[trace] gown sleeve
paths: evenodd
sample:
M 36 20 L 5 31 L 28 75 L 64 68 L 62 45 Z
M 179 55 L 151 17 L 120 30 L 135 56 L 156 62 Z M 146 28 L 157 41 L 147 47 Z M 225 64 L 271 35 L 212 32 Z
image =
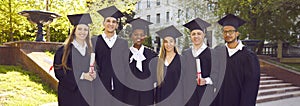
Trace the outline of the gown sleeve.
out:
M 248 52 L 247 64 L 245 64 L 246 68 L 244 69 L 246 69 L 244 74 L 245 74 L 243 86 L 241 94 L 241 102 L 240 106 L 255 106 L 257 94 L 258 93 L 260 77 L 260 67 L 258 59 L 255 53 L 250 52 L 249 54 Z
M 75 90 L 76 86 L 76 82 L 71 78 L 74 77 L 74 76 L 71 70 L 64 71 L 62 66 L 57 66 L 61 64 L 62 64 L 63 48 L 64 47 L 62 47 L 58 49 L 55 54 L 54 59 L 54 68 L 55 76 L 59 81 L 60 84 L 59 85 L 64 87 L 65 88 L 72 90 Z M 68 57 L 67 64 L 69 68 L 73 68 L 68 65 L 72 62 L 70 62 L 71 60 L 71 56 L 70 58 L 71 52 Z

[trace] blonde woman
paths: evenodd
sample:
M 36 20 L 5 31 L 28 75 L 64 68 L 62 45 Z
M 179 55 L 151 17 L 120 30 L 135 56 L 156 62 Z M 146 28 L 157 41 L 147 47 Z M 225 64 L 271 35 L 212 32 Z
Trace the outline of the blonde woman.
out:
M 158 104 L 163 101 L 170 97 L 171 94 L 176 93 L 174 92 L 177 86 L 182 87 L 179 84 L 180 77 L 182 73 L 181 72 L 181 65 L 180 56 L 177 51 L 175 46 L 176 44 L 176 38 L 182 36 L 182 35 L 174 26 L 170 26 L 166 28 L 157 32 L 156 32 L 163 41 L 162 45 L 160 49 L 159 58 L 157 64 L 157 86 L 155 94 L 155 102 Z M 180 99 L 176 98 L 172 98 L 167 101 L 168 103 L 166 104 L 175 105 L 179 105 L 178 102 L 180 101 L 182 96 L 176 96 L 180 98 Z M 175 103 L 177 104 L 172 104 Z
M 89 74 L 90 65 L 90 61 L 92 50 L 90 38 L 89 33 L 89 28 L 88 24 L 92 23 L 91 19 L 89 14 L 78 14 L 74 15 L 68 15 L 69 20 L 74 27 L 74 28 L 63 46 L 58 49 L 55 54 L 54 61 L 54 69 L 56 78 L 59 80 L 58 89 L 58 104 L 61 106 L 88 106 L 89 99 L 83 97 L 84 95 L 82 92 L 81 88 L 78 84 L 82 84 L 82 83 L 91 81 L 95 78 L 94 74 Z M 86 80 L 79 80 L 84 79 Z

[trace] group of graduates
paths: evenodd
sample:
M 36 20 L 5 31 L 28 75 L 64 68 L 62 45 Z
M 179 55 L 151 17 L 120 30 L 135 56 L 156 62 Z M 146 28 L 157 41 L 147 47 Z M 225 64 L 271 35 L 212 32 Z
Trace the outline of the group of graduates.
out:
M 90 15 L 87 13 L 82 14 L 68 15 L 68 19 L 74 27 L 64 45 L 56 51 L 54 59 L 54 69 L 56 78 L 59 80 L 58 89 L 58 104 L 61 106 L 113 106 L 126 105 L 143 106 L 147 105 L 178 106 L 255 106 L 259 84 L 260 72 L 259 63 L 256 54 L 248 50 L 238 38 L 239 35 L 238 28 L 246 22 L 235 15 L 229 14 L 217 22 L 223 26 L 223 36 L 226 44 L 218 46 L 213 49 L 209 48 L 204 42 L 206 30 L 211 24 L 199 18 L 194 19 L 183 26 L 189 29 L 192 43 L 192 47 L 179 53 L 176 48 L 176 38 L 184 35 L 172 25 L 156 32 L 163 41 L 159 54 L 143 45 L 143 42 L 147 36 L 149 27 L 152 23 L 142 19 L 137 18 L 130 21 L 132 27 L 132 31 L 130 35 L 133 44 L 130 48 L 127 41 L 117 36 L 116 29 L 118 28 L 120 18 L 124 16 L 114 5 L 97 11 L 104 17 L 104 33 L 98 36 L 90 36 L 90 28 L 89 26 L 92 22 Z

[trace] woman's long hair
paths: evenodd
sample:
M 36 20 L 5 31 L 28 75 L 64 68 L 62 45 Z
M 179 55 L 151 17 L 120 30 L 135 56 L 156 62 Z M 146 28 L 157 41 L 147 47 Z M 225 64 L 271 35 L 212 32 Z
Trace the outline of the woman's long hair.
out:
M 163 83 L 164 77 L 164 64 L 166 56 L 166 51 L 164 45 L 165 41 L 166 42 L 164 39 L 162 45 L 160 49 L 159 57 L 157 65 L 157 85 L 159 86 Z M 178 53 L 177 50 L 176 46 L 175 48 L 174 46 L 174 52 L 177 53 Z
M 71 70 L 71 68 L 67 66 L 67 63 L 70 52 L 71 46 L 70 46 L 72 41 L 75 39 L 75 33 L 77 26 L 77 24 L 73 29 L 69 36 L 64 43 L 64 48 L 63 48 L 64 50 L 62 58 L 62 64 L 57 66 L 61 66 L 66 73 L 66 70 Z M 90 35 L 90 31 L 88 31 L 88 34 L 86 38 L 86 41 L 88 49 L 88 54 L 92 53 L 93 51 L 91 41 Z

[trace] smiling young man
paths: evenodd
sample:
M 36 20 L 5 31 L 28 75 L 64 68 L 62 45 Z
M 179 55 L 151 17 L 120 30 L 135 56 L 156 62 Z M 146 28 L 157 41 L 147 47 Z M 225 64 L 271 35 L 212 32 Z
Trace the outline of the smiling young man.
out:
M 104 17 L 103 27 L 104 25 L 104 33 L 98 36 L 92 38 L 93 45 L 95 46 L 95 59 L 97 67 L 97 71 L 101 81 L 105 89 L 109 93 L 108 95 L 104 95 L 104 93 L 103 92 L 100 96 L 107 98 L 108 98 L 108 99 L 104 101 L 109 103 L 104 105 L 117 105 L 118 101 L 123 101 L 124 99 L 124 86 L 117 77 L 115 73 L 116 73 L 113 67 L 113 61 L 111 57 L 114 53 L 112 51 L 116 50 L 125 51 L 126 48 L 128 49 L 128 45 L 127 41 L 123 39 L 118 37 L 116 30 L 118 29 L 119 25 L 120 18 L 124 16 L 115 6 L 112 6 L 96 11 Z M 110 94 L 114 98 L 109 97 Z
M 191 89 L 194 91 L 193 94 L 185 105 L 186 106 L 198 106 L 205 90 L 207 85 L 209 84 L 213 84 L 210 77 L 211 65 L 211 53 L 210 48 L 206 45 L 204 41 L 205 37 L 205 34 L 207 27 L 212 26 L 209 23 L 199 18 L 197 18 L 183 25 L 184 26 L 190 30 L 190 37 L 193 44 L 193 46 L 189 49 L 185 50 L 183 53 L 183 57 L 188 58 L 190 59 L 187 59 L 191 62 L 193 62 L 192 66 L 188 66 L 186 65 L 192 65 L 190 64 L 185 64 L 187 67 L 194 67 L 194 69 L 192 70 L 184 69 L 183 73 L 193 73 L 192 76 L 186 76 L 189 77 L 193 77 L 193 80 L 191 81 L 184 82 L 184 87 L 187 88 L 184 92 L 190 92 L 187 87 L 191 84 L 195 86 L 195 89 Z M 196 59 L 200 60 L 199 64 L 196 64 Z M 196 65 L 198 65 L 199 68 L 200 66 L 200 70 L 197 70 Z
M 247 49 L 238 38 L 240 33 L 238 32 L 238 28 L 246 22 L 235 15 L 229 14 L 217 22 L 223 26 L 223 37 L 226 43 L 224 49 L 227 57 L 225 58 L 226 62 L 226 66 L 225 70 L 221 70 L 217 73 L 223 73 L 222 71 L 226 74 L 220 75 L 225 77 L 219 77 L 216 82 L 221 82 L 214 86 L 220 86 L 221 87 L 216 89 L 219 91 L 215 99 L 211 105 L 214 106 L 255 106 L 259 86 L 260 74 L 260 69 L 258 59 L 255 53 Z M 211 80 L 215 83 L 214 79 Z

